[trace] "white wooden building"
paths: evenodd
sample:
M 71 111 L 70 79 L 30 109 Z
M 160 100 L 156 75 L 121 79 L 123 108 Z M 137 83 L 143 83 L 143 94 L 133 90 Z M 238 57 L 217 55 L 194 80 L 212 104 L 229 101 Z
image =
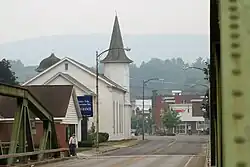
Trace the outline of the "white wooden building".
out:
M 100 132 L 107 132 L 110 136 L 109 140 L 118 140 L 131 138 L 131 118 L 132 110 L 130 102 L 129 79 L 129 65 L 132 61 L 127 57 L 124 50 L 120 49 L 113 49 L 115 50 L 110 50 L 106 57 L 100 62 L 104 64 L 104 74 L 99 75 L 99 126 Z M 95 81 L 96 73 L 92 69 L 81 63 L 68 57 L 65 57 L 41 72 L 36 76 L 24 83 L 23 85 L 74 85 L 77 96 L 90 95 L 90 94 L 94 96 L 94 114 L 93 118 L 89 118 L 88 124 L 88 128 L 90 128 L 92 124 L 96 122 L 96 97 L 95 99 L 96 91 L 96 79 Z M 124 47 L 121 34 L 117 16 L 116 15 L 110 43 L 110 48 L 122 48 Z

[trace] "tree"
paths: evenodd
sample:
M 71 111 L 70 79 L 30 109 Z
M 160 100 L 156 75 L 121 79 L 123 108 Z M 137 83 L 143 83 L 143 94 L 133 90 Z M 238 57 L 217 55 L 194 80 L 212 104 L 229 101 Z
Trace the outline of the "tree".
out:
M 205 96 L 205 98 L 202 104 L 201 108 L 204 112 L 204 118 L 210 118 L 209 107 L 210 106 L 209 101 L 210 96 L 209 98 L 209 91 L 211 90 L 207 89 Z M 206 67 L 204 69 L 205 78 L 203 79 L 210 81 L 209 72 L 210 74 L 210 64 L 207 62 L 205 62 Z
M 9 61 L 5 59 L 4 59 L 0 61 L 0 82 L 9 84 L 14 85 L 18 84 L 17 80 L 16 82 L 17 77 L 16 77 L 14 72 L 12 72 L 11 67 L 11 65 Z
M 162 117 L 162 121 L 164 126 L 165 127 L 169 130 L 171 131 L 174 127 L 175 127 L 181 122 L 179 113 L 175 111 L 168 109 L 166 109 Z
M 131 129 L 136 129 L 137 128 L 138 120 L 136 115 L 132 115 L 131 120 Z

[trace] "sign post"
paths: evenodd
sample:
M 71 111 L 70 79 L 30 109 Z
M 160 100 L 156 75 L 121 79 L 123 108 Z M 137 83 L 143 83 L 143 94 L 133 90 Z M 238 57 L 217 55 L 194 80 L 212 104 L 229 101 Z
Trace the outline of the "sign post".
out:
M 87 140 L 88 123 L 87 120 L 88 122 L 88 117 L 93 117 L 93 97 L 90 95 L 86 95 L 84 96 L 79 96 L 77 97 L 82 117 L 81 124 L 81 135 L 82 139 L 81 139 L 82 141 Z
M 87 117 L 93 117 L 93 99 L 92 95 L 86 95 L 84 96 L 79 96 L 77 97 L 78 101 L 82 116 Z

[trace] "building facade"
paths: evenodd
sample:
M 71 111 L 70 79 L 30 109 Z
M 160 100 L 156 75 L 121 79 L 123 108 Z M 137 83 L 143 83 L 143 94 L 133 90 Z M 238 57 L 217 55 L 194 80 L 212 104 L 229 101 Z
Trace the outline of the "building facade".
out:
M 114 49 L 117 48 L 124 48 L 120 27 L 119 26 L 118 18 L 116 15 L 115 19 L 110 43 L 108 55 L 100 62 L 104 64 L 104 74 L 100 74 L 98 80 L 99 78 L 99 132 L 108 132 L 111 140 L 131 139 L 131 118 L 132 110 L 130 102 L 129 79 L 129 65 L 132 61 L 126 55 L 124 49 Z M 39 74 L 23 84 L 24 86 L 31 85 L 74 85 L 77 96 L 89 95 L 93 95 L 94 110 L 93 117 L 90 117 L 88 121 L 88 128 L 89 130 L 93 124 L 96 128 L 96 96 L 96 74 L 94 70 L 79 62 L 68 57 L 66 57 L 45 69 L 41 70 Z
M 204 98 L 204 96 L 200 95 L 188 95 L 182 94 L 182 91 L 172 91 L 172 94 L 165 96 L 157 96 L 156 98 L 155 115 L 155 119 L 156 127 L 159 129 L 163 128 L 162 122 L 161 120 L 161 116 L 164 112 L 165 109 L 169 109 L 178 112 L 180 116 L 182 123 L 178 125 L 175 130 L 175 133 L 183 134 L 187 133 L 189 129 L 194 133 L 199 133 L 197 132 L 201 130 L 207 128 L 207 126 L 204 119 L 202 110 L 201 109 L 201 105 Z

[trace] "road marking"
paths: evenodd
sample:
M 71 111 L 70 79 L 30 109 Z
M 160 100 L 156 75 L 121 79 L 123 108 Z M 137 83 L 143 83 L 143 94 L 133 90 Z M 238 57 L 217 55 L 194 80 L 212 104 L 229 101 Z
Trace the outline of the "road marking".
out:
M 168 143 L 168 147 L 174 144 L 175 142 L 176 144 L 177 139 L 174 140 L 174 141 L 169 144 Z
M 155 149 L 157 150 L 153 151 L 153 154 L 157 153 L 165 149 L 164 146 L 163 148 Z M 176 138 L 175 140 L 171 142 L 166 146 L 169 147 L 175 143 L 176 143 L 177 139 Z
M 124 166 L 128 166 L 132 164 L 137 161 L 144 159 L 145 158 L 141 156 L 139 157 L 135 157 L 124 160 L 111 165 L 110 167 L 120 167 L 126 165 Z
M 151 155 L 147 155 L 143 154 L 145 155 L 121 155 L 117 156 L 119 155 L 115 156 L 96 156 L 88 157 L 88 159 L 103 159 L 118 158 L 122 158 L 120 159 L 127 158 L 136 158 L 140 157 L 147 158 L 164 157 L 178 157 L 182 156 L 189 157 L 193 156 L 194 157 L 204 157 L 204 155 L 198 155 L 200 154 L 195 155 L 189 154 L 184 155 L 186 154 L 181 154 L 173 155 L 175 154 L 170 155 L 172 154 L 166 155 L 156 155 L 158 154 Z
M 191 156 L 185 164 L 184 167 L 188 167 L 189 163 L 190 163 L 194 156 L 195 155 Z

